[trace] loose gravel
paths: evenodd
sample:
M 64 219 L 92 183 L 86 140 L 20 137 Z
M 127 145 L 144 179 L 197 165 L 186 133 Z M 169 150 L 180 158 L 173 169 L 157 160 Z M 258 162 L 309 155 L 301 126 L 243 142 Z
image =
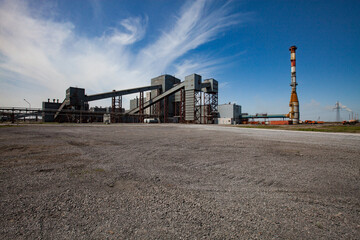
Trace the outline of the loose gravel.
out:
M 0 239 L 360 239 L 360 134 L 318 133 L 236 128 L 206 125 L 156 124 L 152 125 L 138 124 L 118 124 L 108 125 L 95 124 L 61 125 L 35 125 L 18 127 L 0 128 Z

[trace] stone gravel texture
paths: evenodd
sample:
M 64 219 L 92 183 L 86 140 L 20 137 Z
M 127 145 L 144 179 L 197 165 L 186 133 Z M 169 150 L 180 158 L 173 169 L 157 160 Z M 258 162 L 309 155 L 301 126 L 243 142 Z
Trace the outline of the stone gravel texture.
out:
M 146 124 L 114 124 L 110 125 L 94 124 L 36 125 L 0 128 L 0 239 L 360 239 L 360 134 L 321 133 L 237 128 L 212 125 Z

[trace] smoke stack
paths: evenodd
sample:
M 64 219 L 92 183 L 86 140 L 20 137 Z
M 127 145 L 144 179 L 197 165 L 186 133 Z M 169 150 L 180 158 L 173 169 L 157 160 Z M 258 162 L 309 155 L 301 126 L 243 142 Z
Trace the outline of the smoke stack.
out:
M 292 88 L 290 101 L 289 106 L 290 111 L 289 113 L 289 117 L 292 121 L 293 124 L 298 124 L 299 122 L 299 103 L 296 90 L 297 83 L 296 80 L 296 53 L 295 53 L 297 48 L 296 46 L 292 46 L 288 49 L 291 53 L 291 85 L 290 83 L 291 88 Z

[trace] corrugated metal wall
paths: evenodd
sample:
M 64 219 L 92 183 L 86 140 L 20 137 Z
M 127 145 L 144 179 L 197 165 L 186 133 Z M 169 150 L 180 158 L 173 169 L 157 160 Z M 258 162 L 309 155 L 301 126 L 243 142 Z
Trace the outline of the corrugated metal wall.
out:
M 195 91 L 193 90 L 187 90 L 189 91 L 185 91 L 185 120 L 188 121 L 193 121 L 195 120 L 195 116 L 194 101 Z

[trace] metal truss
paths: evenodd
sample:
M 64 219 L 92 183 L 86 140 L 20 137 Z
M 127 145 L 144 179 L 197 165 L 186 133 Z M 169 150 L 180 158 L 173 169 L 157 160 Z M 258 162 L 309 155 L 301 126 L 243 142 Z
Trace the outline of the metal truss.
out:
M 123 112 L 122 105 L 122 96 L 114 96 L 116 97 L 112 97 L 112 107 L 111 118 L 111 122 L 121 122 L 122 118 L 121 120 L 120 114 Z
M 197 123 L 201 123 L 201 95 L 202 97 L 201 91 L 195 91 L 194 94 L 194 122 Z
M 218 108 L 217 110 L 218 102 L 218 94 L 216 93 L 204 93 L 204 106 L 203 104 L 204 109 L 203 114 L 204 112 L 203 121 L 203 122 L 207 124 L 211 124 L 214 123 L 214 118 L 216 118 L 218 113 Z

